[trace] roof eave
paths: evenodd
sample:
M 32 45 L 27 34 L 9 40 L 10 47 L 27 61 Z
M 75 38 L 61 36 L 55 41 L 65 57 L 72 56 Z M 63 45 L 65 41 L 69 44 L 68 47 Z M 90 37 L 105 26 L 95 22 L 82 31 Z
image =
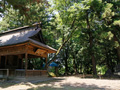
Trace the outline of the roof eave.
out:
M 46 47 L 42 46 L 34 42 L 32 42 L 31 40 L 29 40 L 29 44 L 33 45 L 33 44 L 38 47 L 41 48 L 42 47 L 43 49 L 45 49 L 49 51 L 49 53 L 57 53 L 57 50 L 51 47 L 51 48 L 46 48 Z M 49 46 L 50 47 L 50 46 Z M 51 48 L 52 48 L 52 49 Z

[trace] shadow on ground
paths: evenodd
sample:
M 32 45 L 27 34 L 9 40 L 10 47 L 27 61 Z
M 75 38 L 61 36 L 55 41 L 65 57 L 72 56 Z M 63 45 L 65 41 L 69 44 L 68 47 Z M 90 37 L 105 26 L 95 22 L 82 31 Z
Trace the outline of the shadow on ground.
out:
M 33 88 L 27 90 L 107 90 L 105 89 L 110 90 L 112 89 L 107 89 L 107 87 L 99 87 L 93 84 L 94 85 L 86 85 L 85 83 L 79 84 L 81 83 L 69 84 L 71 83 L 67 83 L 65 84 L 60 84 L 59 88 L 58 86 L 57 88 L 56 85 L 52 84 L 52 86 L 48 85 L 50 84 L 40 87 L 42 86 L 36 87 L 38 88 Z
M 0 80 L 0 88 L 4 89 L 5 88 L 6 88 L 17 85 L 23 85 L 30 86 L 31 84 L 36 85 L 43 83 L 55 82 L 59 82 L 59 81 L 64 79 L 60 79 L 49 77 L 45 77 L 41 78 L 37 77 L 32 77 L 28 78 L 23 78 L 25 79 L 21 78 L 18 80 L 14 79 L 10 80 L 12 79 L 8 80 Z
M 12 86 L 18 85 L 22 85 L 29 86 L 30 89 L 27 90 L 112 90 L 108 88 L 111 88 L 109 87 L 105 87 L 107 86 L 100 87 L 94 84 L 89 85 L 85 83 L 80 82 L 82 83 L 65 82 L 66 81 L 65 78 L 60 78 L 44 77 L 39 78 L 41 77 L 36 77 L 31 78 L 23 79 L 17 81 L 17 80 L 1 81 L 0 82 L 0 88 L 4 89 Z

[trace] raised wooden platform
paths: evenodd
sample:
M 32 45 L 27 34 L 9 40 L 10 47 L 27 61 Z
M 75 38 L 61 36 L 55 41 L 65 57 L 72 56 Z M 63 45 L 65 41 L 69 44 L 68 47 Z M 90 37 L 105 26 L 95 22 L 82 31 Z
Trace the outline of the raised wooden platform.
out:
M 20 76 L 20 77 L 24 76 L 28 77 L 37 76 L 47 76 L 47 70 L 27 70 L 25 73 L 25 69 L 17 69 L 13 70 L 9 69 L 0 69 L 0 75 L 1 79 L 3 77 L 8 77 L 6 78 L 13 76 L 11 77 L 15 77 Z

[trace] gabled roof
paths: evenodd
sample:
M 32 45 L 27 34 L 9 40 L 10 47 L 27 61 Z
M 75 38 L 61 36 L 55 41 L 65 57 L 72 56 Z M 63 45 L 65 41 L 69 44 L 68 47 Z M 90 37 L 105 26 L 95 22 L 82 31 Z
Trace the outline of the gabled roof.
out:
M 27 42 L 31 42 L 38 45 L 48 49 L 56 51 L 56 49 L 54 49 L 51 47 L 47 45 L 45 45 L 45 43 L 43 39 L 41 29 L 37 27 L 27 27 L 29 26 L 25 27 L 19 28 L 13 30 L 2 33 L 0 33 L 0 47 L 14 45 Z M 35 39 L 36 37 L 34 36 L 38 36 L 39 38 L 40 39 Z

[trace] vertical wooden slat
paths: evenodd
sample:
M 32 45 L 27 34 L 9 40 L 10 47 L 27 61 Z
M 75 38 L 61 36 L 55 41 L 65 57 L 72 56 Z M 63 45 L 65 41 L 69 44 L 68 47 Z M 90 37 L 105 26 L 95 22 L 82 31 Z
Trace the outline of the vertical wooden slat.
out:
M 27 75 L 27 71 L 28 63 L 28 55 L 29 54 L 25 53 L 25 75 Z

